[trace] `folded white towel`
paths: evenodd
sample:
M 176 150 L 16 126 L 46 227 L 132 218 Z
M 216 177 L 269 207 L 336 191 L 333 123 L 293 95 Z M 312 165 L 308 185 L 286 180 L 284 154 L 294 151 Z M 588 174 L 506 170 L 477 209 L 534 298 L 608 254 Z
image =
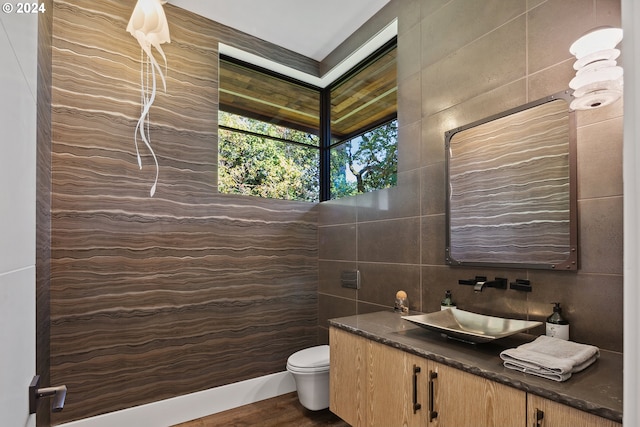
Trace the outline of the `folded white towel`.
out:
M 581 371 L 596 361 L 599 356 L 599 349 L 594 346 L 564 340 L 542 335 L 532 342 L 522 345 L 516 348 L 504 350 L 500 355 L 505 367 L 559 381 L 565 381 L 574 373 Z
M 532 365 L 528 366 L 524 363 L 520 363 L 505 361 L 503 365 L 507 368 L 534 375 L 560 382 L 565 381 L 571 377 L 571 373 L 563 374 L 555 373 L 549 370 L 540 368 Z

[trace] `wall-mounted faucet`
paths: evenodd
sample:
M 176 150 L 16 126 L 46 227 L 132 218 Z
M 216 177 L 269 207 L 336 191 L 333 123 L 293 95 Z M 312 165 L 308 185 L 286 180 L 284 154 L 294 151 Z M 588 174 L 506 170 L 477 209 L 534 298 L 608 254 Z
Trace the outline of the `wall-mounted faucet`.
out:
M 507 289 L 507 287 L 508 279 L 504 278 L 498 278 L 496 277 L 493 281 L 489 281 L 479 282 L 474 285 L 474 291 L 478 292 L 482 291 L 484 287 L 491 287 L 501 289 Z
M 496 277 L 493 281 L 487 281 L 487 276 L 477 276 L 473 279 L 463 280 L 459 280 L 458 283 L 464 285 L 470 285 L 474 286 L 474 292 L 481 292 L 485 287 L 489 287 L 501 289 L 507 289 L 508 279 Z

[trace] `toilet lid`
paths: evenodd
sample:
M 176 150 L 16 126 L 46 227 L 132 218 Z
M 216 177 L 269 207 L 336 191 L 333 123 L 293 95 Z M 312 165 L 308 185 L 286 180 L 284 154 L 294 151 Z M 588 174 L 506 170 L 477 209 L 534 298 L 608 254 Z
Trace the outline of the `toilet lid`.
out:
M 329 345 L 322 345 L 303 349 L 291 355 L 288 360 L 288 365 L 292 367 L 303 368 L 312 368 L 329 367 Z

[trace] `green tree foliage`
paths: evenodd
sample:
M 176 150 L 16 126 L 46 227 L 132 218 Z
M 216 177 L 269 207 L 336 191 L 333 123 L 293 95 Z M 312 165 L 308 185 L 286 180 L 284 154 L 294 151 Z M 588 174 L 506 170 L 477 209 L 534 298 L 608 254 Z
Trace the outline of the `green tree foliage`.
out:
M 221 193 L 249 195 L 289 200 L 319 201 L 319 154 L 317 136 L 232 114 L 219 112 L 220 125 L 234 130 L 219 128 L 219 161 L 218 188 Z M 347 142 L 331 150 L 331 198 L 340 198 L 396 185 L 397 167 L 397 121 L 394 120 Z M 298 142 L 307 146 L 283 141 L 279 139 Z
M 319 156 L 317 147 L 306 147 L 269 138 L 258 134 L 317 145 L 317 137 L 294 130 L 239 116 L 221 112 L 219 118 L 222 125 L 250 133 L 219 129 L 219 179 L 218 186 L 221 193 L 239 194 L 290 200 L 319 201 Z
M 397 184 L 397 121 L 395 120 L 376 128 L 333 149 L 331 155 L 331 192 L 332 198 L 339 198 L 393 186 Z

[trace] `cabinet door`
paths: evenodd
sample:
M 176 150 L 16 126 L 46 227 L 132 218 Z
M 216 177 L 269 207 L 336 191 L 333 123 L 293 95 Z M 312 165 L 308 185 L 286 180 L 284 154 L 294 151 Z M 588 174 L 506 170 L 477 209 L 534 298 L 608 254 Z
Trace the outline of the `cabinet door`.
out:
M 427 426 L 428 397 L 427 380 L 429 362 L 427 360 L 379 343 L 371 342 L 368 351 L 368 396 L 367 421 L 369 426 L 389 427 L 398 426 Z
M 432 362 L 437 373 L 434 389 L 434 408 L 437 412 L 436 425 L 440 427 L 505 427 L 522 426 L 526 416 L 526 393 L 521 391 L 460 370 Z
M 406 425 L 413 426 L 427 426 L 429 422 L 429 412 L 430 408 L 429 393 L 429 375 L 432 370 L 433 363 L 421 357 L 410 354 L 405 354 L 405 364 L 407 369 L 406 378 L 410 379 L 409 389 L 410 393 L 406 405 L 409 412 L 410 422 Z
M 621 427 L 621 424 L 612 421 L 544 398 L 535 395 L 529 394 L 527 408 L 528 417 L 527 422 L 527 427 L 562 427 L 569 426 L 592 427 Z
M 367 377 L 366 373 L 367 365 L 366 353 L 369 340 L 362 337 L 331 327 L 329 332 L 330 350 L 330 410 L 352 426 L 357 427 L 366 425 L 367 385 Z

